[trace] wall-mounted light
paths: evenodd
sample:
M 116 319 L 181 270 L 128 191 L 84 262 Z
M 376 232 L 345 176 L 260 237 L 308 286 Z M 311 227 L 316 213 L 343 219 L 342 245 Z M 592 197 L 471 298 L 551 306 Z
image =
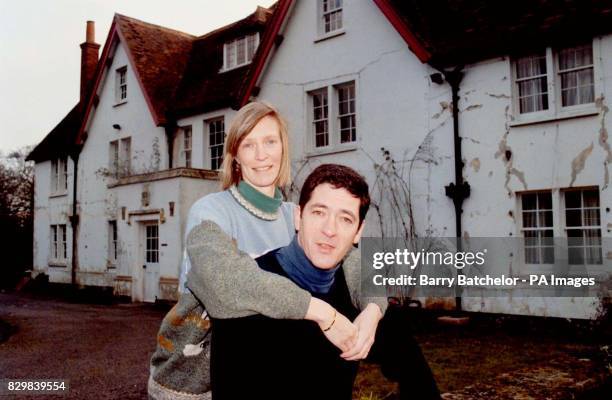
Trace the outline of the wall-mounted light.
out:
M 121 128 L 122 127 L 118 124 L 113 124 L 113 128 L 117 130 L 120 130 Z
M 442 74 L 440 73 L 434 73 L 430 75 L 430 78 L 432 82 L 437 84 L 441 84 L 444 82 L 444 78 Z

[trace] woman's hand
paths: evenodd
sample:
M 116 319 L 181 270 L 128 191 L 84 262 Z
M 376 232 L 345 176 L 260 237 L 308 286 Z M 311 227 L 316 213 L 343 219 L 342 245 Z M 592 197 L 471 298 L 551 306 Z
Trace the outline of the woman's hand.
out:
M 370 302 L 366 307 L 357 317 L 354 322 L 354 324 L 358 330 L 357 342 L 348 351 L 344 351 L 341 355 L 342 358 L 349 361 L 356 361 L 366 358 L 374 342 L 378 324 L 382 317 L 382 313 L 380 307 Z
M 317 323 L 329 341 L 345 353 L 355 345 L 357 338 L 357 327 L 342 314 L 337 312 L 333 307 L 324 301 L 312 296 L 305 319 L 313 321 Z
M 335 320 L 326 325 L 319 325 L 323 331 L 324 334 L 328 340 L 342 351 L 346 352 L 355 346 L 357 342 L 358 330 L 356 326 L 342 314 L 336 311 Z

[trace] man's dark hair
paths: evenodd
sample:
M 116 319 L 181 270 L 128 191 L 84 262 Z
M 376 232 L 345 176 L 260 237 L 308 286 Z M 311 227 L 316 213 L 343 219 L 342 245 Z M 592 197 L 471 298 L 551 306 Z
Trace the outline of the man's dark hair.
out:
M 316 187 L 322 184 L 327 183 L 337 189 L 344 188 L 352 195 L 360 200 L 359 215 L 359 226 L 363 221 L 368 211 L 370 203 L 369 188 L 367 183 L 363 177 L 353 169 L 349 167 L 337 164 L 322 164 L 313 170 L 304 183 L 300 194 L 299 205 L 302 210 L 310 199 L 312 194 Z

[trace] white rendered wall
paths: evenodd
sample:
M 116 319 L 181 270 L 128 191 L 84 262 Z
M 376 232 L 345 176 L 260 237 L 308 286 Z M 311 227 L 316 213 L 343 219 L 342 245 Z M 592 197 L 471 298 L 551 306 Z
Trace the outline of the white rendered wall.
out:
M 42 272 L 47 273 L 52 281 L 70 283 L 72 244 L 72 231 L 69 218 L 72 213 L 73 183 L 73 164 L 72 159 L 68 158 L 67 169 L 67 191 L 62 195 L 51 195 L 51 161 L 36 163 L 35 168 L 34 190 L 33 265 L 34 273 L 37 274 Z M 52 261 L 50 252 L 51 240 L 51 231 L 50 226 L 57 224 L 66 224 L 67 258 L 60 263 Z
M 399 213 L 405 221 L 409 220 L 408 203 L 412 204 L 416 230 L 419 235 L 434 234 L 444 236 L 454 236 L 454 213 L 451 202 L 444 194 L 444 186 L 453 180 L 452 137 L 452 122 L 449 111 L 440 113 L 440 103 L 450 103 L 450 93 L 431 84 L 429 78 L 432 69 L 421 63 L 373 2 L 347 1 L 343 3 L 344 34 L 317 42 L 317 2 L 297 2 L 283 34 L 284 39 L 268 66 L 260 83 L 261 91 L 258 97 L 276 105 L 288 121 L 290 134 L 294 178 L 297 190 L 309 172 L 319 164 L 331 162 L 349 165 L 364 175 L 371 187 L 373 200 L 381 206 L 382 230 L 387 236 L 401 236 L 406 229 L 394 214 Z M 311 136 L 309 118 L 311 111 L 307 105 L 307 92 L 328 85 L 332 85 L 349 81 L 356 81 L 357 142 L 353 150 L 310 156 L 307 137 Z M 410 188 L 410 196 L 400 200 L 400 207 L 394 206 L 379 195 L 401 187 Z M 393 159 L 402 182 L 385 181 L 375 167 L 382 164 L 390 171 Z M 365 235 L 378 236 L 382 233 L 378 216 L 374 210 L 368 216 Z M 389 159 L 385 160 L 381 147 L 389 151 Z
M 119 205 L 117 197 L 106 186 L 112 181 L 108 175 L 109 163 L 109 142 L 127 137 L 131 137 L 131 174 L 150 172 L 167 168 L 167 147 L 164 129 L 156 126 L 123 46 L 119 43 L 114 54 L 113 61 L 100 85 L 98 106 L 92 110 L 87 128 L 88 136 L 82 151 L 79 163 L 79 184 L 80 228 L 78 248 L 79 260 L 79 275 L 81 284 L 111 286 L 115 271 L 107 269 L 108 220 L 116 218 Z M 117 105 L 115 99 L 115 70 L 127 65 L 127 102 Z M 133 197 L 140 199 L 140 193 L 136 187 L 130 189 Z M 121 129 L 113 129 L 114 124 L 120 125 Z

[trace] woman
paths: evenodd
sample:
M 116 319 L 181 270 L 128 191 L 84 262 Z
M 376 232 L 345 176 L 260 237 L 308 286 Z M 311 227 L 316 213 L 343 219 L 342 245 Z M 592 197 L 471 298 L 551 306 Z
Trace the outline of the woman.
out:
M 306 319 L 316 322 L 331 342 L 345 352 L 353 347 L 357 338 L 357 329 L 346 317 L 336 311 L 328 304 L 314 297 L 284 277 L 259 269 L 253 258 L 290 243 L 294 233 L 292 204 L 283 202 L 278 187 L 288 183 L 290 176 L 290 164 L 287 128 L 279 114 L 272 106 L 259 102 L 253 102 L 240 109 L 232 121 L 226 141 L 222 177 L 223 191 L 205 196 L 194 203 L 189 213 L 186 230 L 186 243 L 198 243 L 189 249 L 191 258 L 202 261 L 192 268 L 186 256 L 181 274 L 181 287 L 188 290 L 165 318 L 159 332 L 157 349 L 152 358 L 148 394 L 157 399 L 205 399 L 210 385 L 207 368 L 209 363 L 206 336 L 209 325 L 203 307 L 215 318 L 228 318 L 259 314 L 275 318 Z

